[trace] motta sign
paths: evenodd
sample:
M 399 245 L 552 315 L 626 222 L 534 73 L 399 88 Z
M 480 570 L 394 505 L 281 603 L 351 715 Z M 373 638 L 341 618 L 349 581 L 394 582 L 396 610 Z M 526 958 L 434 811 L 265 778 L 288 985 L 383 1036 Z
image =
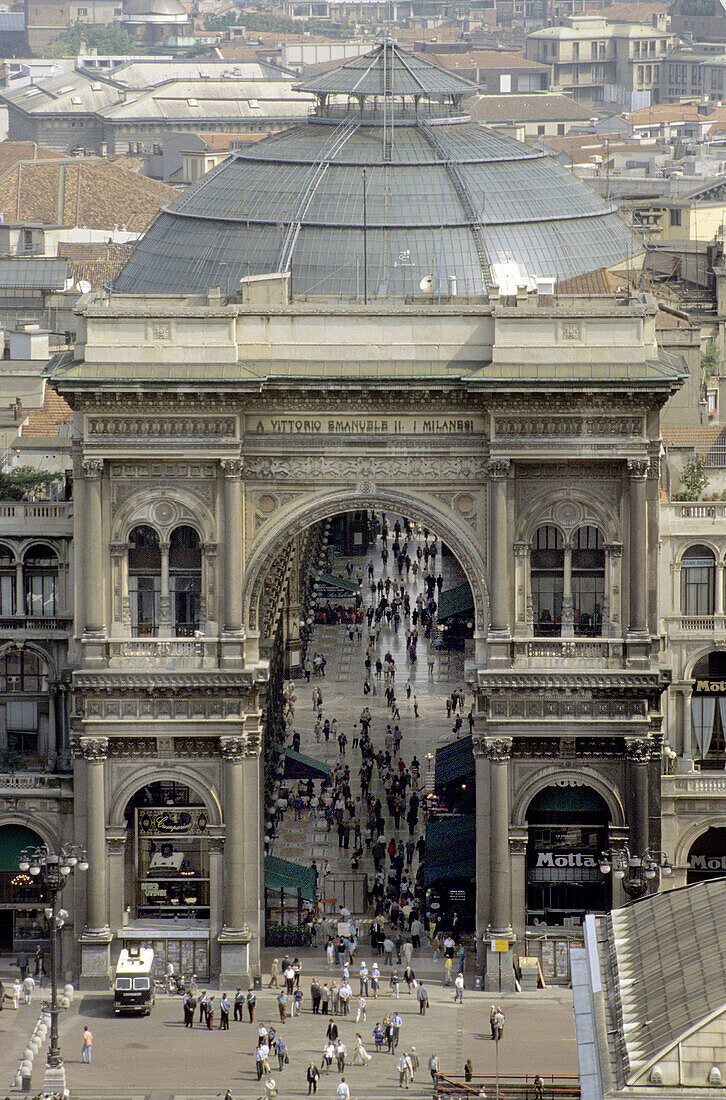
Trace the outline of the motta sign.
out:
M 599 866 L 599 860 L 592 854 L 579 852 L 557 853 L 550 851 L 537 853 L 536 868 L 595 868 Z
M 706 680 L 695 680 L 693 689 L 695 693 L 702 694 L 707 694 L 726 695 L 726 680 Z
M 688 865 L 689 869 L 694 870 L 716 872 L 726 872 L 726 855 L 716 856 L 718 855 L 691 854 L 688 861 Z

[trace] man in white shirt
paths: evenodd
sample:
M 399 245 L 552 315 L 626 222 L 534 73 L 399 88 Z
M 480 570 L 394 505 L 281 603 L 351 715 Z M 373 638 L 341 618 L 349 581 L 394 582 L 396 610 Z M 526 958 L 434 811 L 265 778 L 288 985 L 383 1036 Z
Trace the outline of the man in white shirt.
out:
M 458 973 L 454 981 L 455 989 L 454 1002 L 463 1003 L 464 977 L 462 973 Z
M 399 1086 L 408 1089 L 413 1075 L 413 1070 L 411 1061 L 407 1052 L 404 1052 L 398 1061 L 397 1066 L 399 1074 Z
M 350 1090 L 344 1077 L 342 1078 L 337 1088 L 336 1092 L 338 1100 L 350 1100 Z

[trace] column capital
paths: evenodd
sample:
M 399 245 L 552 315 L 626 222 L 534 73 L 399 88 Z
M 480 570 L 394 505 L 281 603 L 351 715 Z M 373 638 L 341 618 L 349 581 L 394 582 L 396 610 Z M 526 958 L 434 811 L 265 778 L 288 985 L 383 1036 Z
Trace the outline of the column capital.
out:
M 513 738 L 497 737 L 481 737 L 475 739 L 475 752 L 479 754 L 487 757 L 493 762 L 498 763 L 505 762 L 510 759 L 512 750 L 513 742 Z
M 74 757 L 78 758 L 82 758 L 90 762 L 98 762 L 103 761 L 107 758 L 108 752 L 108 738 L 101 737 L 72 736 L 70 739 L 71 750 Z
M 627 464 L 628 472 L 631 480 L 645 480 L 648 474 L 650 463 L 648 459 L 628 459 Z
M 641 765 L 646 764 L 651 760 L 651 741 L 647 738 L 629 738 L 625 740 L 625 755 L 631 763 Z
M 238 762 L 248 755 L 247 736 L 232 736 L 224 735 L 219 737 L 220 751 L 223 760 L 233 763 Z
M 103 459 L 83 459 L 81 466 L 82 477 L 86 479 L 98 479 L 102 477 L 104 467 L 104 463 Z
M 503 479 L 507 477 L 510 467 L 510 460 L 506 458 L 496 458 L 489 461 L 487 468 L 488 475 L 490 479 Z
M 613 542 L 611 543 L 605 543 L 604 547 L 605 553 L 614 558 L 618 558 L 622 557 L 623 551 L 623 543 Z
M 218 542 L 201 542 L 200 547 L 202 554 L 208 557 L 211 557 L 217 554 L 218 550 Z
M 225 478 L 232 479 L 236 479 L 241 478 L 243 470 L 243 461 L 240 459 L 223 459 L 220 464 Z
M 513 545 L 515 557 L 520 558 L 524 558 L 528 557 L 531 551 L 530 543 L 526 541 L 515 541 Z
M 112 558 L 118 559 L 123 557 L 126 553 L 128 549 L 128 546 L 126 542 L 111 542 L 109 545 L 109 551 Z

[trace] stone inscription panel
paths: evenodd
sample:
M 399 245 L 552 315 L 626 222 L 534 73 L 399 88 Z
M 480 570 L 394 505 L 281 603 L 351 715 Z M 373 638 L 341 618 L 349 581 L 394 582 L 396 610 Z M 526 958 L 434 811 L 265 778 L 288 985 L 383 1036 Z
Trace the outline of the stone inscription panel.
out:
M 346 413 L 314 412 L 303 415 L 248 415 L 245 419 L 245 434 L 252 436 L 302 435 L 306 436 L 395 435 L 418 435 L 423 434 L 468 436 L 484 433 L 486 426 L 483 416 L 463 416 L 459 413 L 438 412 L 430 415 L 393 415 L 362 413 Z

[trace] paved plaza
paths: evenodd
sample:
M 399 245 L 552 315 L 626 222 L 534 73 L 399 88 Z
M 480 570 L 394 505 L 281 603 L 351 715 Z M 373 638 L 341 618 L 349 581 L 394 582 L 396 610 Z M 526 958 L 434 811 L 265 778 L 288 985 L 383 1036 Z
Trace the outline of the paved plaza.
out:
M 228 1031 L 209 1031 L 196 1021 L 193 1029 L 184 1028 L 180 997 L 160 996 L 150 1018 L 114 1017 L 111 995 L 78 994 L 61 1019 L 61 1039 L 72 1095 L 103 1100 L 119 1097 L 159 1100 L 223 1095 L 229 1087 L 234 1097 L 255 1098 L 263 1094 L 252 1061 L 258 1027 L 232 1022 Z M 380 999 L 368 998 L 366 1021 L 356 1025 L 354 1015 L 336 1018 L 350 1058 L 358 1030 L 373 1060 L 366 1066 L 346 1068 L 352 1100 L 392 1096 L 400 1092 L 395 1065 L 401 1053 L 415 1047 L 422 1066 L 409 1092 L 414 1096 L 431 1096 L 427 1064 L 432 1051 L 438 1054 L 442 1072 L 462 1074 L 464 1061 L 471 1057 L 475 1075 L 494 1075 L 494 1045 L 490 1038 L 489 1013 L 493 995 L 474 991 L 474 959 L 467 958 L 465 1004 L 454 1004 L 452 988 L 443 985 L 443 959 L 434 960 L 426 941 L 411 962 L 418 979 L 426 982 L 431 1008 L 425 1017 L 420 1017 L 416 1000 L 403 992 L 395 1001 L 389 987 L 390 968 L 383 968 Z M 322 652 L 328 661 L 325 678 L 296 682 L 295 714 L 289 726 L 301 735 L 301 752 L 334 766 L 341 758 L 338 743 L 315 740 L 312 688 L 319 685 L 323 693 L 323 718 L 336 719 L 349 741 L 344 762 L 350 764 L 353 796 L 359 796 L 360 753 L 351 749 L 353 727 L 364 704 L 373 712 L 371 735 L 375 749 L 382 747 L 386 723 L 392 718 L 379 679 L 376 696 L 363 694 L 366 635 L 362 643 L 350 639 L 348 626 L 316 626 L 309 653 Z M 398 631 L 383 629 L 377 653 L 391 652 L 396 660 L 395 687 L 401 711 L 402 757 L 408 764 L 415 753 L 421 763 L 421 790 L 430 787 L 434 775 L 427 771 L 427 755 L 454 736 L 444 701 L 454 688 L 463 688 L 463 654 L 435 648 L 433 674 L 428 669 L 429 648 L 422 632 L 415 666 L 407 660 L 404 624 Z M 548 989 L 497 999 L 507 1014 L 499 1055 L 501 1074 L 566 1075 L 577 1073 L 571 994 L 568 990 Z M 317 948 L 300 951 L 304 1012 L 282 1025 L 291 1063 L 281 1072 L 270 1058 L 281 1098 L 307 1096 L 306 1067 L 311 1060 L 320 1066 L 328 1019 L 311 1014 L 309 988 L 312 977 L 341 979 L 326 969 L 323 935 Z M 332 874 L 350 871 L 351 850 L 339 848 L 335 826 L 329 832 L 321 815 L 312 820 L 307 810 L 298 821 L 288 808 L 272 847 L 273 854 L 308 865 L 314 858 L 321 869 L 327 859 Z M 35 1006 L 0 1012 L 0 1084 L 9 1087 L 40 1008 Z M 374 1054 L 372 1026 L 397 1007 L 403 1021 L 397 1055 Z M 266 988 L 271 961 L 285 952 L 280 949 L 263 951 L 263 988 L 259 995 L 255 1023 L 278 1024 L 276 990 Z M 351 559 L 355 573 L 364 572 L 365 606 L 371 602 L 367 564 L 374 563 L 375 579 L 399 576 L 391 553 L 384 569 L 379 544 L 370 555 Z M 453 556 L 439 553 L 435 570 L 443 574 L 445 590 L 465 580 Z M 382 798 L 389 836 L 406 839 L 405 822 L 395 831 L 375 768 L 371 791 Z M 89 1025 L 94 1037 L 92 1065 L 82 1065 L 80 1053 L 83 1025 Z M 334 1098 L 340 1073 L 322 1074 L 317 1094 L 325 1100 Z M 363 925 L 352 976 L 363 959 L 371 966 L 370 942 Z M 424 591 L 420 574 L 406 584 L 412 603 Z M 36 1058 L 33 1090 L 41 1085 L 44 1053 Z M 360 870 L 372 876 L 374 869 L 370 852 L 365 850 Z M 345 559 L 335 558 L 330 565 L 338 575 L 345 575 Z M 406 699 L 405 684 L 411 678 L 411 699 Z M 460 736 L 469 732 L 465 719 Z M 359 982 L 352 980 L 354 999 Z
M 252 1054 L 256 1041 L 257 1026 L 231 1022 L 229 1032 L 200 1027 L 197 1016 L 193 1030 L 183 1028 L 181 997 L 160 996 L 149 1018 L 115 1017 L 110 994 L 77 994 L 71 1008 L 62 1014 L 60 1036 L 71 1096 L 108 1100 L 112 1097 L 161 1099 L 223 1096 L 228 1086 L 235 1098 L 255 1098 L 263 1095 L 255 1073 Z M 354 1024 L 354 1016 L 335 1018 L 350 1053 L 358 1030 L 373 1060 L 366 1066 L 345 1069 L 353 1100 L 399 1095 L 395 1064 L 401 1051 L 416 1047 L 422 1067 L 410 1092 L 412 1097 L 431 1096 L 426 1061 L 433 1050 L 439 1055 L 442 1072 L 461 1072 L 465 1058 L 471 1057 L 476 1075 L 494 1074 L 494 1045 L 489 1037 L 489 995 L 466 990 L 464 1006 L 454 1004 L 451 990 L 442 986 L 438 968 L 414 957 L 414 965 L 424 974 L 432 1008 L 421 1018 L 412 997 L 402 993 L 398 1002 L 386 991 L 376 1002 L 369 998 L 366 1024 Z M 499 1051 L 501 1074 L 572 1074 L 578 1072 L 570 991 L 553 989 L 501 999 L 507 1022 Z M 314 1016 L 308 1007 L 299 1018 L 288 1020 L 281 1030 L 289 1049 L 290 1063 L 281 1074 L 271 1060 L 281 1100 L 306 1096 L 305 1070 L 311 1059 L 320 1067 L 327 1018 Z M 39 1005 L 0 1012 L 0 1081 L 8 1093 L 22 1051 L 36 1021 Z M 397 1007 L 403 1020 L 398 1055 L 375 1054 L 371 1033 L 375 1021 Z M 278 1018 L 274 990 L 262 989 L 254 1021 L 275 1025 Z M 312 975 L 324 973 L 324 963 L 307 953 L 301 957 L 306 995 Z M 321 1075 L 317 1095 L 324 1100 L 334 1100 L 340 1074 Z M 92 1065 L 81 1063 L 81 1034 L 86 1023 L 94 1035 Z M 45 1050 L 36 1057 L 33 1092 L 41 1086 Z

